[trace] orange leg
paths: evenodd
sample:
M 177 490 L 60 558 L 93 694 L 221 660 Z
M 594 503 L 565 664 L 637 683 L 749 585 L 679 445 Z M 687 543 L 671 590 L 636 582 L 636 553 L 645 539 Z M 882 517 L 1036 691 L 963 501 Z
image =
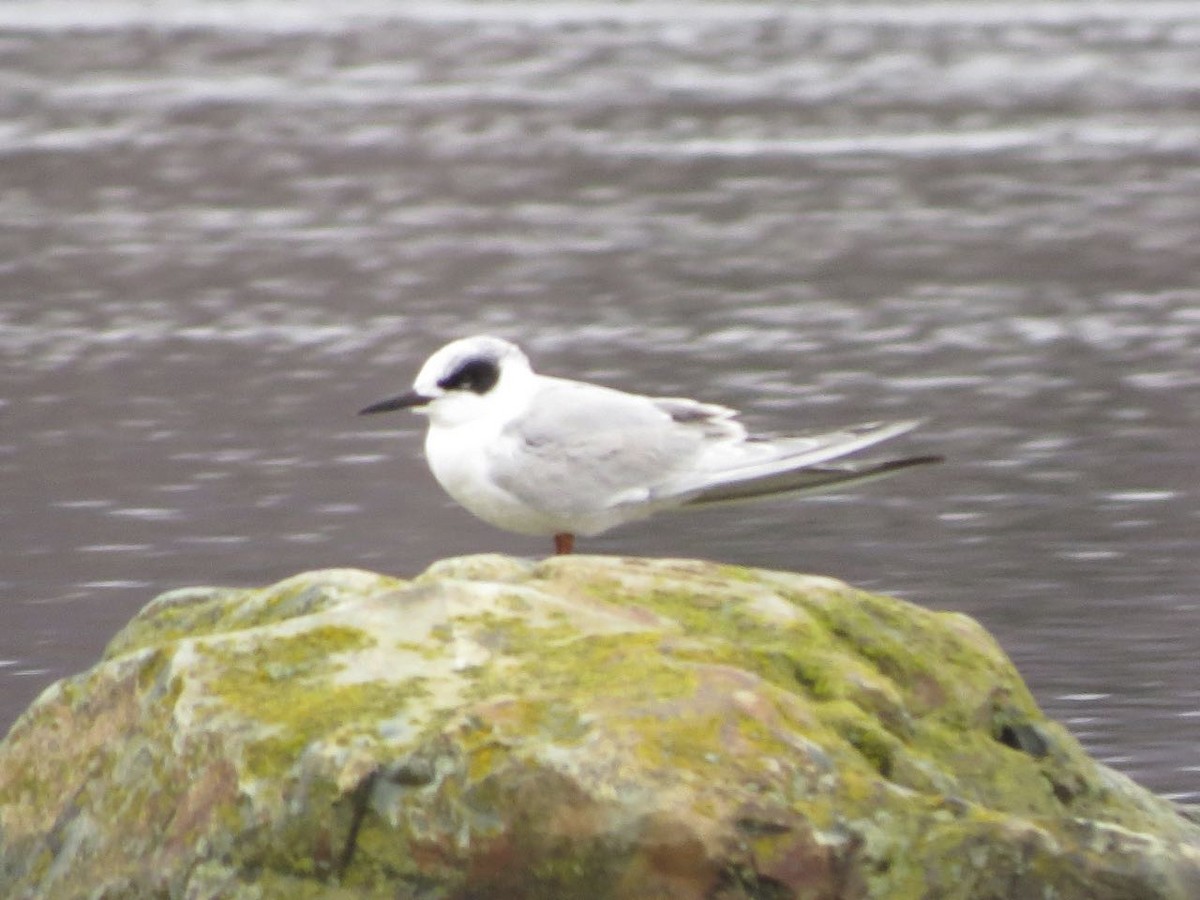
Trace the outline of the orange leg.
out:
M 572 553 L 575 539 L 573 534 L 569 533 L 558 533 L 554 535 L 554 541 L 555 553 L 558 555 L 568 554 Z

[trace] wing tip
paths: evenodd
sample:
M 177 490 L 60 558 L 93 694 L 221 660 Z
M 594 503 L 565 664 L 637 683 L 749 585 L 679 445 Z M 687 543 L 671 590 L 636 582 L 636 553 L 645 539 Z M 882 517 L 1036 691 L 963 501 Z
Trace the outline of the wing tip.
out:
M 935 453 L 885 461 L 879 464 L 879 470 L 887 472 L 921 465 L 940 464 L 946 462 L 946 457 Z

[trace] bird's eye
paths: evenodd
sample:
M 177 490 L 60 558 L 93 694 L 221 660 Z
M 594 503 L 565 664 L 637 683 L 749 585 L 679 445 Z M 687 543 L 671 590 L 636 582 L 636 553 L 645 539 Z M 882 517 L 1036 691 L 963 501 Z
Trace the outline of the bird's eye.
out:
M 467 361 L 455 368 L 450 374 L 438 381 L 438 386 L 445 390 L 468 390 L 481 395 L 487 393 L 498 381 L 500 373 L 498 364 L 495 360 L 476 358 Z

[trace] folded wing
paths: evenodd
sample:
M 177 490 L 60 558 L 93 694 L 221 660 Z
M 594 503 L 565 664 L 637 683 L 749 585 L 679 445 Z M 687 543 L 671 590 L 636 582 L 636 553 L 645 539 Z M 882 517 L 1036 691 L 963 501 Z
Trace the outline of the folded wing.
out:
M 715 485 L 686 500 L 684 505 L 712 504 L 729 502 L 769 495 L 799 492 L 812 493 L 850 484 L 867 482 L 886 477 L 911 467 L 942 462 L 942 457 L 924 455 L 867 463 L 822 464 Z
M 770 494 L 819 490 L 838 485 L 882 477 L 912 466 L 937 461 L 926 456 L 854 465 L 831 462 L 916 428 L 918 421 L 874 423 L 837 430 L 766 439 L 748 436 L 732 409 L 682 398 L 650 398 L 560 379 L 545 378 L 528 411 L 504 431 L 507 452 L 496 453 L 491 474 L 497 484 L 533 507 L 561 516 L 586 515 L 608 510 L 643 508 L 649 510 L 683 505 L 727 502 Z
M 655 498 L 677 497 L 686 503 L 722 502 L 776 493 L 822 489 L 833 485 L 882 477 L 913 465 L 937 461 L 936 457 L 925 456 L 870 464 L 830 466 L 826 464 L 907 432 L 921 424 L 916 420 L 885 423 L 871 423 L 837 430 L 765 440 L 752 438 L 708 446 L 688 470 L 655 484 L 652 493 Z

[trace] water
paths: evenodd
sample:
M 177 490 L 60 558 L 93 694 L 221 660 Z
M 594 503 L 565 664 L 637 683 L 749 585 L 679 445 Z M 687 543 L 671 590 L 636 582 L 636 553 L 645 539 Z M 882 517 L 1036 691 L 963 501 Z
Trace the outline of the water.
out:
M 336 14 L 316 3 L 33 3 L 0 12 L 0 485 L 0 724 L 7 724 L 50 681 L 90 665 L 112 634 L 158 591 L 200 583 L 260 585 L 306 568 L 353 565 L 412 575 L 440 556 L 486 551 L 543 554 L 542 542 L 497 532 L 450 506 L 421 464 L 418 420 L 355 417 L 355 409 L 405 388 L 425 355 L 451 337 L 488 330 L 520 341 L 541 369 L 653 393 L 693 395 L 743 408 L 751 425 L 771 429 L 922 415 L 930 420 L 902 449 L 946 454 L 949 463 L 851 493 L 663 518 L 583 542 L 583 551 L 696 557 L 821 573 L 979 618 L 1010 653 L 1048 713 L 1064 721 L 1095 755 L 1169 797 L 1200 799 L 1200 580 L 1196 470 L 1200 430 L 1200 12 L 1190 3 L 828 3 L 801 9 L 737 4 L 340 4 Z

